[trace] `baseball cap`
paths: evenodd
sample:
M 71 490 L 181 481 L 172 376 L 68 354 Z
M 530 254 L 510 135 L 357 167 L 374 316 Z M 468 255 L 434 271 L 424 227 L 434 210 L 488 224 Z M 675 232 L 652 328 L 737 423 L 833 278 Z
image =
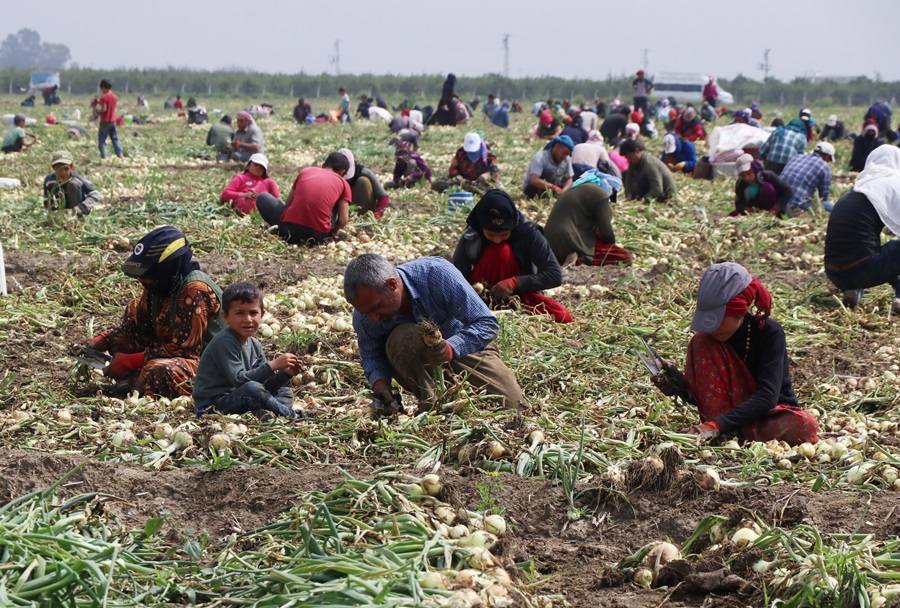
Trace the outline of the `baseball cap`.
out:
M 835 156 L 835 150 L 834 146 L 830 143 L 826 142 L 820 142 L 815 145 L 814 152 L 829 155 L 833 160 Z
M 189 251 L 188 243 L 184 234 L 174 226 L 163 226 L 153 230 L 146 235 L 135 245 L 132 255 L 125 261 L 121 267 L 122 272 L 128 276 L 138 278 L 142 276 L 153 267 L 169 259 L 173 259 Z
M 50 165 L 54 166 L 62 164 L 69 165 L 71 166 L 74 162 L 73 156 L 70 152 L 66 151 L 57 151 L 52 154 Z
M 479 151 L 481 147 L 482 139 L 476 132 L 471 132 L 466 134 L 464 138 L 463 147 L 464 151 L 470 153 L 474 153 Z
M 675 134 L 669 133 L 664 136 L 663 141 L 664 153 L 669 154 L 675 153 L 677 146 Z
M 257 164 L 263 167 L 267 172 L 268 168 L 268 159 L 264 154 L 260 153 L 255 153 L 249 158 L 248 162 L 252 162 Z
M 836 115 L 832 114 L 827 119 L 826 124 L 829 126 L 833 127 L 837 125 L 838 119 Z
M 356 165 L 354 156 L 352 152 L 348 148 L 343 148 L 338 150 L 338 152 L 346 157 L 349 163 L 349 168 L 344 175 L 344 179 L 349 180 L 353 178 L 355 174 L 355 169 Z
M 709 333 L 715 331 L 722 323 L 728 302 L 743 291 L 751 282 L 752 278 L 748 270 L 741 265 L 733 262 L 726 262 L 712 265 L 702 276 L 698 290 L 697 303 L 690 328 L 696 332 Z
M 746 171 L 750 170 L 753 157 L 749 154 L 745 153 L 738 157 L 735 162 L 735 169 L 737 173 L 742 173 Z

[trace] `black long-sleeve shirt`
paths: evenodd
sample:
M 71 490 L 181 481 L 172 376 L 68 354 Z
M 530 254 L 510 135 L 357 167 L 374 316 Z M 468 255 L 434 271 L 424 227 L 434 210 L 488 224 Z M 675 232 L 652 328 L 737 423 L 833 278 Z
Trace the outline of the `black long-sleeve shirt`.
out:
M 851 190 L 842 196 L 835 205 L 830 215 L 826 231 L 824 253 L 824 263 L 839 265 L 852 263 L 879 254 L 881 250 L 881 234 L 885 226 L 873 205 L 865 194 Z
M 756 383 L 756 390 L 750 398 L 727 413 L 714 418 L 723 433 L 737 431 L 743 426 L 757 420 L 778 404 L 797 406 L 798 402 L 792 386 L 787 353 L 785 333 L 780 323 L 768 317 L 761 328 L 753 315 L 748 314 L 739 330 L 726 342 L 745 362 Z M 749 353 L 747 347 L 747 331 L 750 333 Z

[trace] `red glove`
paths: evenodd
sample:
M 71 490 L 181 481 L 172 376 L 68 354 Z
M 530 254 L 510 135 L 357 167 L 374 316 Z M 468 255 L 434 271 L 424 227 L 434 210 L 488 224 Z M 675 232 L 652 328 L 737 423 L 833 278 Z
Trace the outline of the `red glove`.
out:
M 145 363 L 144 352 L 130 354 L 120 353 L 116 355 L 108 366 L 103 369 L 104 375 L 115 379 L 123 378 L 133 371 L 141 369 Z
M 714 420 L 698 425 L 691 425 L 688 430 L 689 433 L 699 435 L 701 439 L 712 439 L 720 434 L 720 425 L 715 421 Z
M 556 193 L 561 193 L 563 188 L 559 186 L 551 183 L 550 188 L 551 190 Z
M 387 195 L 383 195 L 385 196 L 380 197 L 377 202 L 375 208 L 375 212 L 383 212 L 390 204 L 390 199 Z
M 518 288 L 519 284 L 517 277 L 512 277 L 512 278 L 501 281 L 490 288 L 490 294 L 492 299 L 499 302 L 507 300 L 515 291 Z
M 449 363 L 454 357 L 453 349 L 447 341 L 442 341 L 441 344 L 426 350 L 426 363 L 433 365 L 439 365 L 443 363 Z

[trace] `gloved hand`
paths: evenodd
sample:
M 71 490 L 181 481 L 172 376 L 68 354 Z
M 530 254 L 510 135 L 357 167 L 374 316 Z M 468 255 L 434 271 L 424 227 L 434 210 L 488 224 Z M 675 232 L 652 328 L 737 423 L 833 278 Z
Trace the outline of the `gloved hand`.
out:
M 498 283 L 491 287 L 490 294 L 492 299 L 497 302 L 505 302 L 515 291 L 519 285 L 517 277 L 512 277 Z
M 400 411 L 401 405 L 394 397 L 390 389 L 390 382 L 383 380 L 379 380 L 372 386 L 373 400 L 372 407 L 382 415 L 390 415 Z
M 390 204 L 390 199 L 386 194 L 377 200 L 375 208 L 375 211 L 379 211 L 383 212 Z
M 145 362 L 143 352 L 128 354 L 120 353 L 115 356 L 110 364 L 102 370 L 104 375 L 115 379 L 123 378 L 132 372 L 141 369 Z
M 720 433 L 720 428 L 717 422 L 713 421 L 710 421 L 699 425 L 691 425 L 685 432 L 697 435 L 703 440 L 708 440 L 717 437 Z
M 455 357 L 451 346 L 444 339 L 441 343 L 433 347 L 426 349 L 426 363 L 433 365 L 439 365 L 443 363 L 449 363 Z
M 102 333 L 92 338 L 93 339 L 73 343 L 70 347 L 71 354 L 75 356 L 79 356 L 83 354 L 85 348 L 90 348 L 99 351 L 104 352 L 108 350 L 108 346 Z
M 686 379 L 677 367 L 671 364 L 664 362 L 662 371 L 651 377 L 651 381 L 665 396 L 690 396 L 690 391 Z
M 558 194 L 562 192 L 562 187 L 559 186 L 554 184 L 549 184 L 549 189 L 555 193 Z

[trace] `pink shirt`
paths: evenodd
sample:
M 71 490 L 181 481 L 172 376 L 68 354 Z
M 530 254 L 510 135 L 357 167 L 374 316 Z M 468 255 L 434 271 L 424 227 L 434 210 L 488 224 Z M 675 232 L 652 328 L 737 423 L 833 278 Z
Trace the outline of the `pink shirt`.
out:
M 340 201 L 352 202 L 352 193 L 348 182 L 342 177 L 329 169 L 318 167 L 308 167 L 301 170 L 293 185 L 294 197 L 290 205 L 283 213 L 280 221 L 302 225 L 322 234 L 330 233 L 332 229 L 332 213 L 336 204 Z
M 116 120 L 115 112 L 118 99 L 116 95 L 111 91 L 104 94 L 100 97 L 100 103 L 105 105 L 105 110 L 100 117 L 100 122 L 115 122 Z
M 221 200 L 231 202 L 233 207 L 246 216 L 256 208 L 256 200 L 242 197 L 244 193 L 253 192 L 259 193 L 267 192 L 276 198 L 280 198 L 280 192 L 278 186 L 270 177 L 258 178 L 246 172 L 234 177 L 221 194 Z

